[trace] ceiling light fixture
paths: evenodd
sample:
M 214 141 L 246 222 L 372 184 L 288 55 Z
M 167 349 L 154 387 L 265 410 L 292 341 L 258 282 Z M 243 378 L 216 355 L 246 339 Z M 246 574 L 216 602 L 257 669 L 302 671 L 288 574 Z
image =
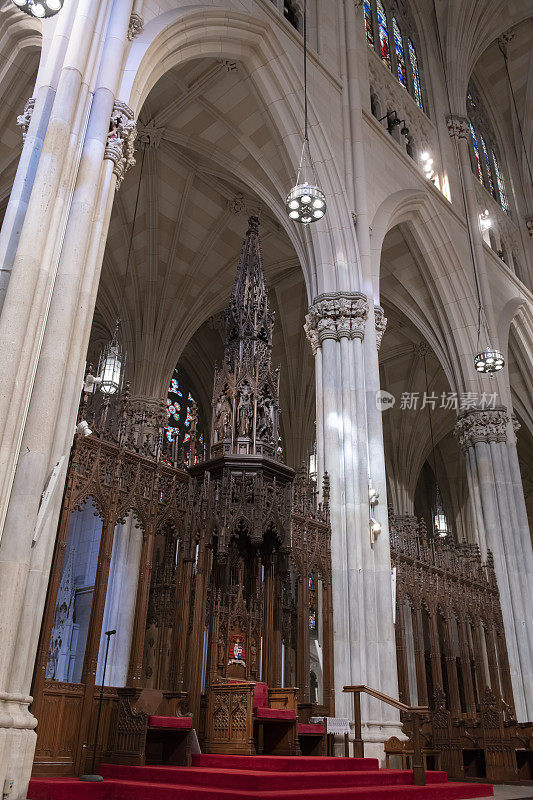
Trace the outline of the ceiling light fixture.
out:
M 311 155 L 308 132 L 307 70 L 307 0 L 304 0 L 303 28 L 304 48 L 304 135 L 298 171 L 296 177 L 296 184 L 289 192 L 286 199 L 286 210 L 290 219 L 303 224 L 308 224 L 319 220 L 325 215 L 327 206 L 325 195 L 319 187 L 315 170 Z
M 140 189 L 146 151 L 146 143 L 145 141 L 139 174 L 139 178 L 129 243 L 125 274 L 122 284 L 122 293 L 119 303 L 119 311 L 116 319 L 114 332 L 112 338 L 106 345 L 100 356 L 97 374 L 97 379 L 93 381 L 103 394 L 112 395 L 120 391 L 122 385 L 126 360 L 126 354 L 122 348 L 120 342 L 121 312 L 124 306 L 125 292 L 131 257 L 132 248 L 139 201 Z
M 40 19 L 52 17 L 60 11 L 63 6 L 64 0 L 12 0 L 15 6 L 28 15 Z
M 478 373 L 492 375 L 503 368 L 505 364 L 505 360 L 502 354 L 492 346 L 490 327 L 483 304 L 474 249 L 473 234 L 474 221 L 469 215 L 466 197 L 465 181 L 462 170 L 457 136 L 453 136 L 456 159 L 460 180 L 461 191 L 466 222 L 478 307 L 478 316 L 476 354 L 473 359 L 475 369 Z M 446 65 L 435 1 L 433 0 L 433 9 L 438 46 L 447 96 L 449 117 L 453 117 L 448 81 Z M 483 325 L 487 344 L 485 349 L 480 349 L 481 331 Z M 507 64 L 506 55 L 503 51 L 506 68 Z

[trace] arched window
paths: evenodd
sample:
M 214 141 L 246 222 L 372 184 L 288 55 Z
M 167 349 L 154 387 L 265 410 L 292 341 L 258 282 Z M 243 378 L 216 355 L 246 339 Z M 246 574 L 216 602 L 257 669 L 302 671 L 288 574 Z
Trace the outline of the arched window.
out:
M 420 108 L 424 111 L 424 105 L 419 60 L 415 43 L 417 39 L 415 28 L 406 5 L 400 10 L 396 4 L 393 11 L 391 0 L 363 0 L 363 14 L 367 44 L 376 52 L 402 85 L 409 93 Z M 393 42 L 392 50 L 389 42 Z
M 300 30 L 299 17 L 296 8 L 294 4 L 291 0 L 284 0 L 283 7 L 283 12 L 284 16 L 287 20 L 296 30 Z
M 366 36 L 367 43 L 372 47 L 374 47 L 374 37 L 373 26 L 372 9 L 370 0 L 364 0 L 364 16 Z
M 377 0 L 377 13 L 379 36 L 380 55 L 385 64 L 392 70 L 389 41 L 387 17 L 383 5 L 382 0 Z
M 492 150 L 492 156 L 498 189 L 500 201 L 503 210 L 508 214 L 510 213 L 510 209 L 505 187 L 505 184 L 500 166 L 494 150 Z
M 168 442 L 176 441 L 184 449 L 184 459 L 188 462 L 191 436 L 190 430 L 193 417 L 193 406 L 196 402 L 193 388 L 176 367 L 170 383 L 167 399 L 167 410 L 168 420 L 165 429 L 165 437 Z M 202 460 L 204 453 L 204 435 L 202 422 L 199 416 L 197 427 L 195 462 Z
M 407 89 L 407 73 L 402 38 L 399 26 L 395 18 L 393 16 L 392 20 L 394 41 L 396 58 L 397 72 L 398 79 L 403 86 Z
M 510 214 L 510 207 L 505 185 L 504 175 L 498 155 L 498 149 L 493 131 L 482 103 L 475 87 L 471 81 L 467 93 L 467 112 L 469 120 L 471 136 L 471 144 L 472 167 L 480 181 L 500 205 L 506 214 Z
M 484 181 L 484 177 L 482 168 L 478 143 L 477 135 L 471 122 L 470 123 L 470 128 L 474 155 L 477 168 L 477 172 L 479 180 L 483 185 Z
M 418 106 L 423 110 L 424 106 L 423 105 L 421 84 L 416 50 L 411 38 L 408 39 L 409 57 L 412 75 L 414 98 Z
M 492 195 L 495 196 L 494 183 L 493 185 L 492 173 L 489 156 L 486 144 L 483 135 L 480 135 L 480 137 L 485 163 L 486 172 L 488 181 L 488 185 L 490 189 Z

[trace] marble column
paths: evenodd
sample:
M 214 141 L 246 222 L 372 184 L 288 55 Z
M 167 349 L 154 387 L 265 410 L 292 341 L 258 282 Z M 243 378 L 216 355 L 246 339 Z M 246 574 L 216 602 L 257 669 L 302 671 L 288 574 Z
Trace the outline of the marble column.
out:
M 105 680 L 105 686 L 125 687 L 127 678 L 133 629 L 139 568 L 143 538 L 143 533 L 132 512 L 123 523 L 117 523 L 115 530 L 103 619 L 96 676 L 96 684 L 101 686 L 107 639 L 104 632 L 115 628 L 116 632 L 110 641 Z
M 80 0 L 49 120 L 0 321 L 0 363 L 7 362 L 0 400 L 2 501 L 6 510 L 0 545 L 0 717 L 0 786 L 7 775 L 16 781 L 10 800 L 25 798 L 35 743 L 35 719 L 28 711 L 30 687 L 70 445 L 72 440 L 85 358 L 115 186 L 132 159 L 134 127 L 130 110 L 114 104 L 126 47 L 131 4 L 109 0 L 98 5 Z M 63 462 L 46 515 L 34 541 L 41 494 L 56 462 Z M 88 91 L 89 82 L 95 88 L 91 97 Z
M 472 410 L 459 417 L 455 429 L 461 449 L 465 453 L 469 483 L 480 497 L 482 524 L 477 531 L 478 544 L 484 557 L 491 551 L 499 590 L 510 672 L 518 721 L 524 721 L 533 718 L 533 618 L 531 613 L 532 547 L 525 516 L 523 495 L 516 479 L 517 464 L 514 460 L 515 452 L 513 427 L 505 407 L 493 409 Z
M 386 501 L 373 511 L 385 530 L 371 541 L 368 490 L 370 453 L 381 497 L 385 497 L 383 451 L 367 414 L 368 396 L 373 390 L 366 381 L 368 370 L 364 341 L 368 335 L 375 358 L 370 367 L 377 372 L 376 334 L 373 325 L 369 336 L 368 330 L 369 305 L 365 296 L 356 292 L 335 292 L 318 296 L 310 307 L 306 320 L 305 329 L 317 361 L 316 380 L 317 408 L 317 447 L 319 475 L 328 472 L 331 486 L 330 506 L 332 530 L 332 577 L 336 715 L 353 718 L 352 697 L 341 693 L 344 685 L 365 683 L 393 697 L 398 698 L 395 639 L 392 609 L 390 554 L 386 525 Z M 393 735 L 401 736 L 397 712 L 384 704 L 362 697 L 363 733 L 368 755 L 383 756 L 383 742 Z M 374 437 L 369 443 L 369 430 Z
M 449 134 L 456 141 L 459 160 L 460 175 L 465 197 L 467 220 L 479 286 L 480 293 L 483 306 L 491 332 L 495 337 L 496 331 L 492 301 L 483 248 L 483 241 L 480 228 L 479 219 L 480 211 L 476 195 L 474 182 L 476 179 L 473 174 L 471 166 L 469 147 L 469 140 L 471 136 L 469 122 L 466 117 L 457 114 L 453 114 L 446 117 Z

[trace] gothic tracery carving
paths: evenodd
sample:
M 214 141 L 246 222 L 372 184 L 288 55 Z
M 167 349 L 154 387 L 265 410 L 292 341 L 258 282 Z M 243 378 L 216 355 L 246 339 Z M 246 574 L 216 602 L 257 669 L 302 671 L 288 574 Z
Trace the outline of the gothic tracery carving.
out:
M 386 330 L 388 320 L 385 316 L 384 309 L 380 306 L 375 306 L 374 309 L 375 326 L 376 336 L 376 343 L 377 349 L 379 352 L 381 345 L 383 336 Z
M 134 150 L 135 141 L 137 136 L 137 128 L 132 110 L 123 102 L 115 101 L 110 121 L 110 130 L 108 134 L 104 158 L 113 161 L 114 165 L 113 171 L 117 178 L 116 188 L 119 188 L 128 169 L 135 165 Z
M 335 292 L 319 295 L 310 307 L 305 320 L 304 329 L 315 355 L 324 340 L 331 339 L 338 341 L 343 337 L 351 339 L 364 339 L 365 326 L 368 315 L 369 305 L 367 297 L 360 293 Z
M 17 126 L 21 128 L 23 142 L 25 141 L 27 133 L 32 116 L 35 105 L 35 98 L 29 98 L 26 103 L 22 114 L 17 116 Z
M 509 416 L 505 408 L 491 410 L 477 410 L 471 411 L 458 418 L 454 430 L 454 432 L 464 453 L 478 442 L 507 442 L 507 425 L 509 421 Z
M 127 37 L 129 41 L 133 41 L 136 37 L 142 33 L 144 28 L 144 20 L 142 16 L 136 12 L 132 12 L 129 23 L 128 28 Z

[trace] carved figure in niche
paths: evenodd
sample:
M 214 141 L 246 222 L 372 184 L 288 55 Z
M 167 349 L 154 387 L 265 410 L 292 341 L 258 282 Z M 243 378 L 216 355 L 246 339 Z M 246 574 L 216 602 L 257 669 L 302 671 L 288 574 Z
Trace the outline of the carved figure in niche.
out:
M 236 664 L 246 666 L 245 636 L 238 634 L 231 636 L 229 653 L 230 657 L 227 665 Z
M 272 400 L 268 397 L 260 397 L 257 406 L 257 428 L 256 428 L 258 437 L 262 439 L 271 439 L 273 431 L 272 410 Z
M 218 644 L 217 642 L 218 647 L 217 664 L 219 666 L 223 666 L 224 661 L 225 649 L 225 636 L 221 633 L 218 638 Z
M 217 442 L 231 437 L 232 406 L 225 390 L 220 395 L 217 402 L 215 413 L 215 430 L 217 434 Z
M 245 437 L 250 435 L 253 412 L 252 403 L 252 396 L 250 388 L 247 384 L 244 384 L 241 390 L 240 395 L 238 409 L 238 436 Z

